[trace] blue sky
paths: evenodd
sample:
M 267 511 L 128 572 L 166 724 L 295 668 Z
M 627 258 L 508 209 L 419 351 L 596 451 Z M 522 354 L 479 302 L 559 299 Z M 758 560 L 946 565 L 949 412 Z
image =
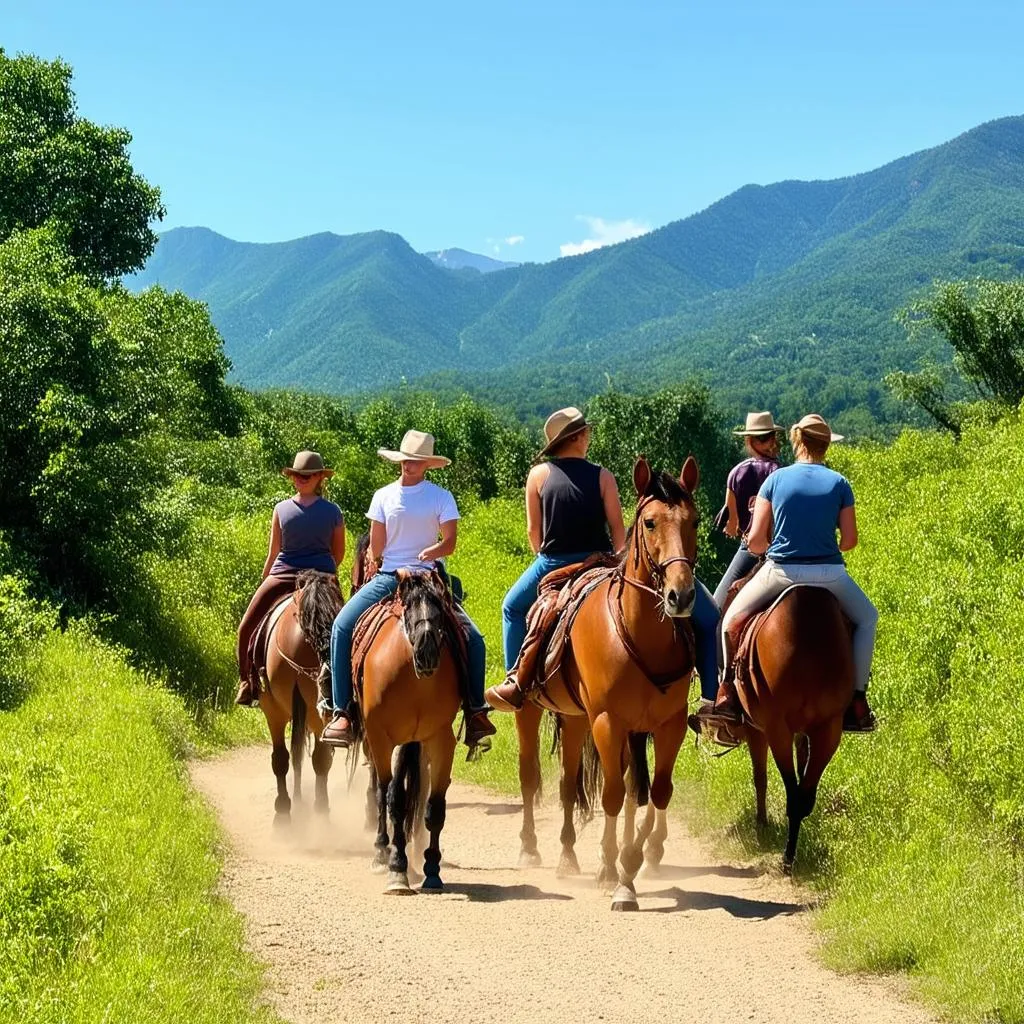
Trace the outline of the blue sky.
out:
M 135 165 L 162 190 L 169 215 L 164 226 L 205 225 L 236 239 L 277 241 L 325 230 L 347 233 L 383 228 L 401 233 L 419 250 L 457 246 L 507 259 L 547 260 L 692 214 L 748 182 L 837 177 L 870 169 L 906 153 L 936 145 L 988 119 L 1024 112 L 1021 40 L 1024 30 L 1024 4 L 1005 2 L 718 2 L 536 2 L 318 2 L 82 2 L 78 0 L 0 0 L 0 47 L 70 61 L 82 115 L 131 129 Z

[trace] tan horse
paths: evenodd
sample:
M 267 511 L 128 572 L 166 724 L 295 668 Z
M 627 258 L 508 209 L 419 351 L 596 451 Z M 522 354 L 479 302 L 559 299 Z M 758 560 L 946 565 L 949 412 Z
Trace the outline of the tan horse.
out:
M 429 844 L 425 850 L 423 892 L 442 891 L 439 838 L 446 816 L 446 795 L 450 782 L 456 741 L 453 724 L 462 702 L 458 669 L 453 650 L 458 643 L 446 611 L 447 594 L 437 574 L 401 572 L 397 595 L 403 606 L 401 619 L 389 616 L 375 636 L 365 658 L 359 702 L 365 738 L 377 781 L 377 829 L 375 865 L 388 867 L 387 894 L 410 894 L 406 848 L 424 804 L 421 770 L 426 767 L 430 775 L 425 797 L 425 826 L 429 833 Z M 388 829 L 389 815 L 391 828 L 390 855 Z M 400 748 L 394 771 L 393 755 Z
M 277 780 L 277 796 L 275 802 L 275 823 L 283 823 L 289 820 L 292 801 L 288 793 L 286 781 L 290 754 L 285 744 L 286 725 L 291 721 L 291 757 L 294 799 L 301 799 L 302 762 L 309 733 L 314 739 L 312 762 L 316 778 L 314 808 L 323 814 L 328 811 L 327 777 L 333 760 L 333 750 L 319 740 L 324 726 L 316 709 L 318 694 L 316 678 L 319 670 L 318 651 L 328 650 L 331 625 L 343 602 L 335 575 L 309 571 L 300 574 L 294 595 L 289 598 L 265 640 L 266 654 L 258 660 L 266 664 L 267 686 L 259 695 L 259 705 L 266 718 L 272 741 L 271 765 Z
M 576 616 L 562 665 L 534 700 L 565 717 L 562 741 L 563 846 L 560 870 L 578 871 L 574 850 L 573 808 L 581 781 L 581 754 L 589 725 L 602 772 L 601 801 L 605 815 L 599 880 L 618 883 L 612 898 L 612 910 L 637 910 L 634 880 L 644 860 L 643 844 L 651 839 L 656 861 L 666 832 L 666 810 L 673 791 L 672 770 L 687 728 L 687 698 L 694 665 L 692 633 L 687 621 L 696 595 L 693 568 L 696 556 L 698 514 L 692 495 L 699 482 L 699 467 L 692 456 L 687 459 L 678 481 L 665 473 L 653 474 L 645 458 L 638 459 L 633 470 L 638 506 L 623 564 L 587 595 Z M 537 710 L 527 709 L 517 715 L 521 746 L 520 772 L 524 787 L 524 857 L 528 862 L 536 852 L 531 804 L 540 778 L 533 775 Z M 620 852 L 615 825 L 627 797 L 626 772 L 630 767 L 640 804 L 646 803 L 648 773 L 646 754 L 647 735 L 653 736 L 655 763 L 647 814 L 639 829 L 633 828 L 634 804 L 628 804 L 624 842 Z
M 794 862 L 801 823 L 814 809 L 819 781 L 841 742 L 843 715 L 851 700 L 855 679 L 849 626 L 836 599 L 825 589 L 800 585 L 787 591 L 769 610 L 759 626 L 754 643 L 750 677 L 738 680 L 737 692 L 751 725 L 736 731 L 746 739 L 752 761 L 758 825 L 766 824 L 767 752 L 769 748 L 784 782 L 787 798 L 788 838 L 782 865 L 788 874 Z

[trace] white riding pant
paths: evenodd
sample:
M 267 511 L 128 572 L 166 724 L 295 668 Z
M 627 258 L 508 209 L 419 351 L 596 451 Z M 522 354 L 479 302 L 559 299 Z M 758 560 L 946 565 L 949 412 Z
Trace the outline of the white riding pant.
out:
M 766 607 L 790 585 L 805 584 L 821 587 L 834 595 L 854 625 L 852 640 L 857 690 L 866 690 L 871 666 L 878 615 L 877 610 L 865 593 L 849 575 L 844 564 L 811 564 L 777 563 L 768 559 L 756 574 L 739 592 L 723 618 L 722 624 L 723 642 L 723 665 L 727 664 L 728 654 L 725 637 L 732 622 L 741 616 L 750 615 Z

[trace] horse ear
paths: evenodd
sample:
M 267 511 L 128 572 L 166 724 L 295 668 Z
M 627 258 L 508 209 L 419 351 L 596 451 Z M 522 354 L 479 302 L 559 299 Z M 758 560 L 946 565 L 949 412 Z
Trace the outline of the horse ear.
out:
M 646 492 L 651 480 L 651 469 L 645 457 L 641 455 L 637 458 L 633 468 L 633 481 L 636 492 L 638 496 L 643 496 Z
M 687 458 L 682 468 L 679 480 L 680 484 L 691 494 L 697 490 L 700 480 L 700 473 L 698 463 L 691 453 Z

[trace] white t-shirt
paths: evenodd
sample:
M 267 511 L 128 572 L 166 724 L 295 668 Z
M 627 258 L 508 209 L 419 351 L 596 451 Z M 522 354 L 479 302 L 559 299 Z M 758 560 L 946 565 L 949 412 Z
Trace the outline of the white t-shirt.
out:
M 396 481 L 375 491 L 366 518 L 384 525 L 386 529 L 386 539 L 381 568 L 384 572 L 393 572 L 401 568 L 431 568 L 433 564 L 421 562 L 418 557 L 421 551 L 437 543 L 440 525 L 460 518 L 454 497 L 450 492 L 427 479 L 409 488 Z

